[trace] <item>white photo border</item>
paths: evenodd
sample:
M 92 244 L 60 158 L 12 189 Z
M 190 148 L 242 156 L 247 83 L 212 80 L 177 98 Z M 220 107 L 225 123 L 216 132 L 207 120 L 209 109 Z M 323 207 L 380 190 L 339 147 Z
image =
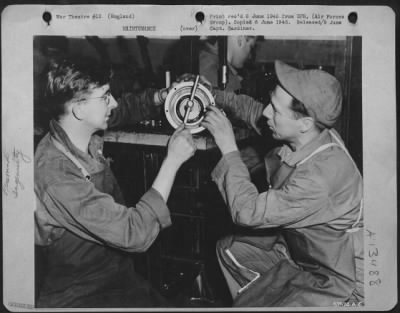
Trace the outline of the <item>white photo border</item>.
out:
M 4 9 L 1 16 L 2 60 L 2 151 L 3 217 L 3 305 L 11 311 L 34 310 L 34 235 L 33 214 L 35 207 L 33 160 L 33 36 L 45 35 L 86 36 L 131 36 L 144 35 L 149 36 L 218 35 L 237 34 L 273 36 L 292 38 L 308 36 L 318 38 L 329 36 L 362 36 L 362 94 L 364 203 L 365 207 L 365 306 L 361 308 L 342 308 L 358 310 L 387 310 L 393 308 L 397 302 L 397 180 L 396 101 L 395 12 L 388 6 L 255 6 L 179 5 L 179 20 L 177 16 L 177 7 L 172 5 L 11 5 Z M 341 25 L 292 24 L 257 25 L 250 30 L 235 29 L 228 31 L 210 30 L 209 14 L 250 14 L 260 11 L 288 15 L 306 14 L 310 16 L 314 13 L 346 16 Z M 110 13 L 120 14 L 130 12 L 134 15 L 133 21 L 119 20 L 108 17 Z M 199 11 L 203 11 L 206 17 L 204 24 L 196 22 L 194 16 Z M 54 16 L 49 26 L 41 17 L 46 10 Z M 358 20 L 354 25 L 346 19 L 350 12 L 357 12 Z M 91 17 L 69 19 L 68 14 Z M 321 310 L 325 308 L 300 308 L 299 310 Z M 92 19 L 95 14 L 103 15 L 104 19 Z M 262 308 L 262 310 L 277 310 L 277 308 Z M 378 278 L 371 273 L 378 271 Z M 68 18 L 56 18 L 63 15 Z

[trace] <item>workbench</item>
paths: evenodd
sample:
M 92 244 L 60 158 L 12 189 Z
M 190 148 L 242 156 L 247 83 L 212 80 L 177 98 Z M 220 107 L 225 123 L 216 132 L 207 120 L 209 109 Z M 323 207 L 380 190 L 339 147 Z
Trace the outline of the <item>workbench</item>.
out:
M 169 139 L 172 134 L 173 130 L 160 130 L 148 128 L 147 130 L 118 131 L 109 131 L 105 132 L 104 137 L 105 142 L 122 143 L 137 145 L 159 147 L 166 147 Z M 200 134 L 194 134 L 193 137 L 195 143 L 198 150 L 204 151 L 213 149 L 217 147 L 213 138 L 210 134 L 205 131 Z M 235 128 L 234 131 L 236 140 L 239 144 L 250 137 L 250 130 L 243 128 Z

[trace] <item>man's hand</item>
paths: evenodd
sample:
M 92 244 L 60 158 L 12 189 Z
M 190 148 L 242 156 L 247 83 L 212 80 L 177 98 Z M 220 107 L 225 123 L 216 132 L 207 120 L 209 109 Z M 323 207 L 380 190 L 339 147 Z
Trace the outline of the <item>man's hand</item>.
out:
M 234 134 L 231 123 L 224 113 L 219 109 L 214 106 L 209 106 L 208 111 L 205 116 L 201 124 L 204 127 L 209 130 L 209 131 L 213 136 L 217 145 L 221 151 L 223 155 L 228 153 L 234 151 L 238 150 L 236 143 Z
M 168 146 L 167 155 L 162 164 L 160 170 L 153 183 L 152 187 L 159 192 L 163 199 L 167 202 L 175 177 L 177 172 L 180 166 L 194 154 L 196 149 L 192 136 L 188 130 L 184 128 L 183 123 L 174 133 L 171 137 L 169 141 Z
M 168 144 L 167 159 L 179 167 L 187 160 L 195 154 L 196 148 L 193 138 L 189 130 L 184 128 L 183 124 L 178 128 L 177 128 L 171 137 Z
M 159 90 L 154 93 L 154 103 L 156 106 L 160 106 L 160 105 L 164 104 L 165 101 L 168 95 L 170 89 L 168 88 L 164 88 Z

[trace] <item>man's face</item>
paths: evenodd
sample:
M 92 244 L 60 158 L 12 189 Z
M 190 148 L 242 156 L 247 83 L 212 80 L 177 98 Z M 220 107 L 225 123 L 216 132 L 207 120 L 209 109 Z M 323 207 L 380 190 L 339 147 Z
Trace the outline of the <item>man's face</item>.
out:
M 291 105 L 293 98 L 290 94 L 287 93 L 284 89 L 279 86 L 277 86 L 271 94 L 271 99 L 269 105 L 264 109 L 263 114 L 268 120 L 267 123 L 272 132 L 273 137 L 274 139 L 287 141 L 290 143 L 296 142 L 298 137 L 300 133 L 301 121 L 295 118 L 293 110 L 291 109 Z
M 118 105 L 116 101 L 110 93 L 110 89 L 108 84 L 95 88 L 90 91 L 83 96 L 81 98 L 83 102 L 82 104 L 83 120 L 86 125 L 91 129 L 98 130 L 103 130 L 107 128 L 107 122 L 110 116 L 112 109 L 116 108 Z
M 256 43 L 256 38 L 254 37 L 239 36 L 237 39 L 238 41 L 234 44 L 236 45 L 232 45 L 232 55 L 231 62 L 232 66 L 236 68 L 237 69 L 241 69 L 249 58 L 251 54 L 251 52 L 254 47 Z

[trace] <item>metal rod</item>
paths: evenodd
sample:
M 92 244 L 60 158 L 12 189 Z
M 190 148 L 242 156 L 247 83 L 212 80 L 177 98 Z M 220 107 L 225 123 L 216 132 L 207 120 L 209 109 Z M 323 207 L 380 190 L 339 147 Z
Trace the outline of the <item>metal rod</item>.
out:
M 187 120 L 190 113 L 194 104 L 193 100 L 198 86 L 199 78 L 201 76 L 197 75 L 192 89 L 190 98 L 187 103 L 186 108 L 186 110 L 183 123 L 186 127 Z
M 227 39 L 227 36 L 221 36 L 218 40 L 218 55 L 219 59 L 218 78 L 218 87 L 224 91 L 226 87 L 229 79 L 228 75 L 228 71 L 227 50 L 228 43 Z

